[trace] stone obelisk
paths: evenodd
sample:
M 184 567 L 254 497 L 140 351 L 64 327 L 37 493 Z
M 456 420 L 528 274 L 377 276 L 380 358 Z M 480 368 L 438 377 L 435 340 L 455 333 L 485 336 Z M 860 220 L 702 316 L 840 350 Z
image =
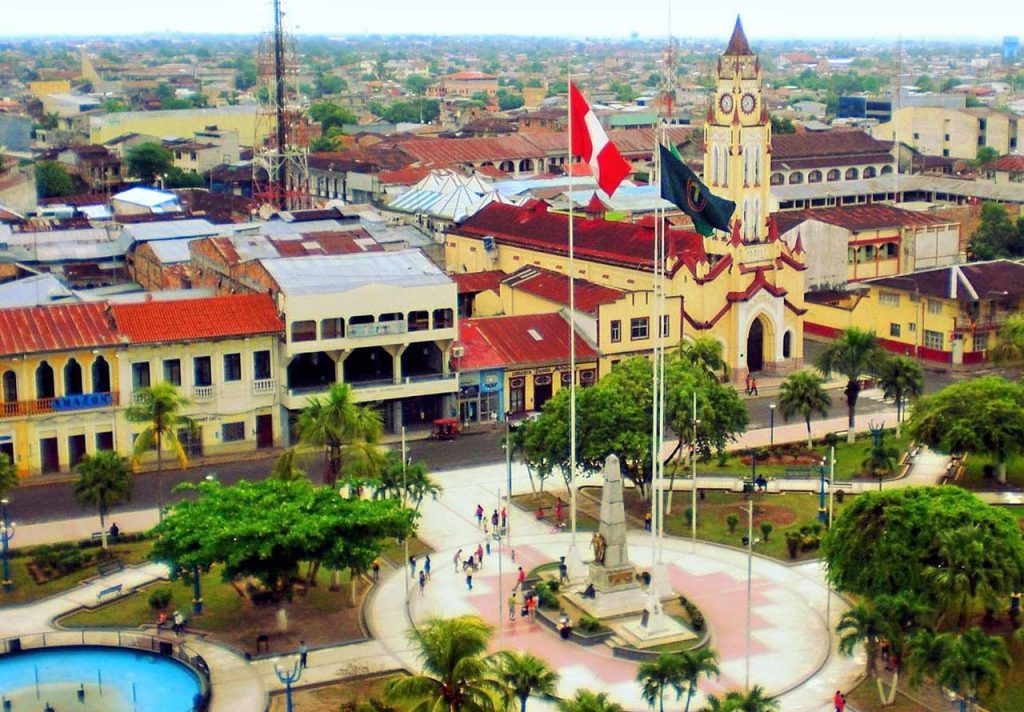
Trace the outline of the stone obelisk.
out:
M 606 459 L 603 474 L 603 487 L 599 528 L 591 543 L 596 559 L 590 564 L 590 579 L 596 591 L 604 593 L 638 587 L 634 567 L 629 561 L 626 537 L 626 524 L 623 494 L 623 486 L 619 458 L 610 454 Z

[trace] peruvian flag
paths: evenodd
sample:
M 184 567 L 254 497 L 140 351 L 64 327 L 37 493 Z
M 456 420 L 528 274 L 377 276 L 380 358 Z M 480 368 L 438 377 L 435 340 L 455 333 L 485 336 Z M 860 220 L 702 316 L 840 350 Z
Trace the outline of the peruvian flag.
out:
M 582 95 L 574 85 L 569 83 L 571 131 L 571 153 L 588 162 L 601 189 L 610 197 L 632 169 L 630 165 L 622 156 L 614 144 L 610 142 L 599 122 Z

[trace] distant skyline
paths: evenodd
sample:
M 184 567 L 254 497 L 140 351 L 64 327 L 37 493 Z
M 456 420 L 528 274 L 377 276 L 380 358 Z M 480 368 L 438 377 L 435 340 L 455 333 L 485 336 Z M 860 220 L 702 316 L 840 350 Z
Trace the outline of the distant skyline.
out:
M 381 4 L 300 0 L 282 0 L 289 30 L 299 35 L 417 34 L 440 35 L 476 34 L 627 38 L 633 33 L 645 38 L 666 36 L 668 9 L 667 0 L 628 3 L 617 0 L 573 0 L 556 4 L 546 0 L 510 0 L 500 3 L 429 2 L 424 0 L 389 0 Z M 945 0 L 926 5 L 897 0 L 862 0 L 846 3 L 799 0 L 740 0 L 732 3 L 677 1 L 672 3 L 672 34 L 678 37 L 727 38 L 737 13 L 741 14 L 750 41 L 789 39 L 904 39 L 969 40 L 997 44 L 1005 34 L 1021 34 L 1021 28 L 1006 24 L 1022 18 L 1017 1 L 987 0 L 983 12 L 971 12 L 968 5 Z M 271 21 L 271 0 L 45 0 L 37 4 L 20 0 L 4 0 L 0 37 L 63 35 L 126 35 L 168 32 L 198 34 L 251 34 L 266 31 Z

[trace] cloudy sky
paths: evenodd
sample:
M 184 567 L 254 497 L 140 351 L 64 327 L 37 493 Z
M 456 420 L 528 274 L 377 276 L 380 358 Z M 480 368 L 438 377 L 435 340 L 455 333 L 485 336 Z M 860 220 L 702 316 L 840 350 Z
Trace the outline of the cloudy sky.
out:
M 499 2 L 436 0 L 386 0 L 380 3 L 363 0 L 282 0 L 289 27 L 298 34 L 498 34 L 624 37 L 634 32 L 645 37 L 667 35 L 668 0 L 588 0 L 506 0 Z M 750 41 L 786 38 L 871 38 L 976 39 L 995 43 L 1004 34 L 1020 34 L 1024 27 L 1024 14 L 1015 0 L 982 0 L 985 12 L 969 12 L 971 5 L 951 0 L 935 0 L 926 4 L 904 0 L 858 0 L 854 2 L 827 2 L 807 0 L 734 0 L 730 3 L 704 0 L 673 0 L 671 30 L 678 37 L 727 37 L 736 14 L 741 13 Z M 0 0 L 0 36 L 63 34 L 123 34 L 173 32 L 258 33 L 270 22 L 271 0 L 44 0 L 40 2 Z

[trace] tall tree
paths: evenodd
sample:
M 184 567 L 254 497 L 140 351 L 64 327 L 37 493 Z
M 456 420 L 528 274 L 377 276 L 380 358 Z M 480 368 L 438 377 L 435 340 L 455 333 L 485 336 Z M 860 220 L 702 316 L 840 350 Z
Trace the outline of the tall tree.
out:
M 93 455 L 86 455 L 75 469 L 79 476 L 74 485 L 74 494 L 79 503 L 95 507 L 99 514 L 103 549 L 107 548 L 105 517 L 112 507 L 130 500 L 134 483 L 130 465 L 128 459 L 112 451 L 100 451 Z
M 130 175 L 136 176 L 144 182 L 152 184 L 157 176 L 161 176 L 169 171 L 173 165 L 173 155 L 170 150 L 157 143 L 142 143 L 128 150 L 126 158 Z
M 823 418 L 828 415 L 828 409 L 831 404 L 831 399 L 824 389 L 824 381 L 818 374 L 808 371 L 800 371 L 792 374 L 784 380 L 780 387 L 779 409 L 782 416 L 786 421 L 798 414 L 805 420 L 808 440 L 808 449 L 813 447 L 811 420 L 814 414 L 818 414 Z
M 610 700 L 607 693 L 601 692 L 595 693 L 585 689 L 578 689 L 572 698 L 559 700 L 557 706 L 558 712 L 625 712 L 622 706 Z
M 516 651 L 499 651 L 493 659 L 499 679 L 506 685 L 509 691 L 520 702 L 520 712 L 526 712 L 528 698 L 532 695 L 551 697 L 555 694 L 559 675 L 549 667 L 545 661 L 529 653 Z
M 412 630 L 408 636 L 418 652 L 424 670 L 422 674 L 399 678 L 389 682 L 385 689 L 385 700 L 406 705 L 407 709 L 424 711 L 445 709 L 454 712 L 504 712 L 513 698 L 494 669 L 483 656 L 492 634 L 492 628 L 477 616 L 466 615 L 454 618 L 431 618 Z
M 403 470 L 401 456 L 397 452 L 389 451 L 385 457 L 379 480 L 374 485 L 374 495 L 378 497 L 389 497 L 404 500 L 418 512 L 424 498 L 429 497 L 436 499 L 442 489 L 430 476 L 424 463 L 420 462 L 409 462 Z
M 661 654 L 655 661 L 641 663 L 637 671 L 636 680 L 640 684 L 642 697 L 652 707 L 657 704 L 660 712 L 664 712 L 664 698 L 666 690 L 670 689 L 674 691 L 678 702 L 686 686 L 686 679 L 682 671 L 681 661 L 677 656 L 670 654 Z
M 911 648 L 911 663 L 914 669 L 912 681 L 918 684 L 926 674 L 944 688 L 948 689 L 960 696 L 960 709 L 966 711 L 968 703 L 976 703 L 982 693 L 996 693 L 1003 685 L 1001 671 L 1009 668 L 1011 660 L 1007 652 L 1005 641 L 1001 637 L 988 635 L 979 627 L 973 627 L 963 634 L 937 633 L 927 629 L 920 631 L 914 638 Z
M 158 503 L 162 510 L 162 457 L 164 447 L 170 448 L 183 468 L 188 466 L 188 457 L 178 437 L 178 429 L 182 426 L 189 427 L 192 423 L 181 412 L 190 402 L 180 395 L 174 385 L 164 380 L 149 387 L 142 388 L 134 394 L 134 403 L 126 411 L 127 421 L 145 424 L 143 430 L 137 435 L 133 448 L 132 463 L 138 465 L 142 455 L 155 447 L 157 460 L 157 475 Z
M 970 239 L 970 253 L 973 259 L 984 260 L 999 258 L 1013 258 L 1024 255 L 1024 220 L 1018 219 L 1017 223 L 1011 219 L 1005 207 L 997 203 L 986 203 L 982 206 L 979 225 Z
M 1006 462 L 1024 449 L 1024 385 L 994 375 L 951 384 L 939 392 L 920 398 L 909 423 L 909 431 L 918 441 L 946 452 L 968 453 L 980 456 L 991 456 L 996 459 L 999 482 L 1006 483 Z
M 991 359 L 998 364 L 1002 364 L 1024 360 L 1024 315 L 1014 314 L 1007 319 L 1006 323 L 1002 325 L 997 333 L 997 343 L 990 351 Z
M 879 485 L 881 489 L 881 480 L 886 476 L 892 475 L 895 471 L 900 454 L 899 450 L 887 444 L 883 436 L 878 438 L 877 443 L 873 443 L 866 452 L 866 456 L 861 465 L 869 475 L 879 478 Z
M 962 632 L 966 629 L 970 611 L 973 603 L 979 600 L 989 610 L 996 610 L 999 606 L 999 593 L 1012 584 L 1004 579 L 1006 572 L 999 562 L 991 559 L 1000 552 L 986 550 L 984 546 L 985 536 L 979 531 L 980 523 L 940 532 L 937 550 L 937 561 L 926 568 L 926 574 L 934 583 L 943 615 L 939 618 L 938 625 L 942 626 L 948 616 L 955 616 L 957 629 Z
M 827 379 L 832 373 L 840 373 L 848 379 L 845 391 L 848 408 L 848 444 L 855 441 L 855 424 L 857 400 L 861 390 L 860 379 L 865 375 L 873 375 L 885 356 L 874 332 L 852 327 L 848 327 L 819 354 L 816 365 Z
M 686 681 L 687 687 L 687 694 L 684 712 L 689 712 L 691 700 L 698 690 L 699 678 L 704 677 L 719 676 L 718 659 L 717 653 L 709 648 L 704 647 L 696 649 L 685 650 L 676 654 L 680 661 L 681 670 Z
M 780 702 L 775 698 L 767 695 L 763 687 L 759 685 L 755 685 L 745 693 L 730 691 L 721 699 L 712 694 L 708 696 L 707 706 L 703 708 L 701 712 L 775 712 L 780 709 Z
M 53 161 L 41 161 L 36 166 L 35 172 L 37 196 L 41 198 L 60 197 L 73 195 L 75 192 L 74 181 L 60 163 Z
M 15 466 L 7 454 L 0 452 L 0 497 L 4 496 L 9 490 L 18 485 L 18 478 Z
M 324 482 L 332 487 L 342 472 L 346 450 L 359 447 L 361 443 L 376 444 L 380 438 L 382 427 L 379 413 L 368 406 L 355 405 L 350 385 L 336 383 L 331 386 L 325 397 L 313 397 L 299 416 L 298 427 L 300 439 L 307 444 L 322 447 L 324 451 Z
M 852 656 L 855 649 L 860 644 L 864 644 L 866 655 L 866 673 L 872 677 L 877 677 L 877 663 L 880 640 L 887 631 L 883 619 L 869 603 L 861 601 L 844 613 L 835 631 L 840 635 L 838 648 L 841 653 L 848 656 Z
M 923 394 L 924 384 L 924 372 L 919 362 L 905 356 L 895 355 L 887 358 L 882 361 L 877 371 L 878 383 L 883 390 L 886 398 L 894 400 L 897 410 L 896 436 L 900 437 L 901 426 L 908 401 L 919 397 Z
M 724 355 L 724 346 L 720 341 L 712 337 L 699 337 L 691 341 L 684 340 L 679 343 L 678 353 L 682 360 L 705 370 L 713 377 L 719 377 L 723 380 L 727 379 L 729 374 L 729 367 Z

